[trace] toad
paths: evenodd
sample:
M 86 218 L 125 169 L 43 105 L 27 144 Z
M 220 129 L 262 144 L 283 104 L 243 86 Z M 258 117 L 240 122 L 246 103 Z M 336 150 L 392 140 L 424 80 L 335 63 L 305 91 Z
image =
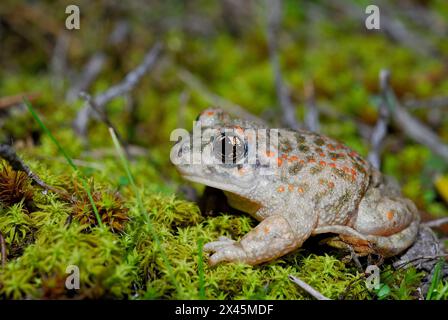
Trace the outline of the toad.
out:
M 357 153 L 342 143 L 320 134 L 304 130 L 276 129 L 275 133 L 265 125 L 232 117 L 223 110 L 214 108 L 203 111 L 199 116 L 195 125 L 208 134 L 201 136 L 197 149 L 190 139 L 182 139 L 172 148 L 172 158 L 176 158 L 175 165 L 185 179 L 223 190 L 231 206 L 249 214 L 259 221 L 258 225 L 238 241 L 223 237 L 204 245 L 204 251 L 210 252 L 209 265 L 215 265 L 222 262 L 241 262 L 253 265 L 274 260 L 299 248 L 310 236 L 327 233 L 336 235 L 329 244 L 337 247 L 349 248 L 360 255 L 377 254 L 386 257 L 394 256 L 408 248 L 415 240 L 418 230 L 420 218 L 417 208 L 412 201 L 402 196 L 398 185 L 372 166 Z M 269 146 L 265 150 L 259 151 L 261 145 Z M 277 142 L 269 144 L 268 140 Z

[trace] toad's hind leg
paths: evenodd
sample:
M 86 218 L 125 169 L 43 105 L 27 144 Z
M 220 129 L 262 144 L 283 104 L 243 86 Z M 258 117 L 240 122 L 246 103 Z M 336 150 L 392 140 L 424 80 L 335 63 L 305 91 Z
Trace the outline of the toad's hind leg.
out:
M 417 209 L 413 202 L 405 198 L 398 194 L 394 194 L 385 189 L 372 188 L 368 191 L 363 199 L 360 203 L 357 216 L 353 226 L 355 230 L 366 236 L 367 240 L 375 246 L 375 251 L 386 257 L 395 255 L 407 249 L 414 241 L 418 232 L 420 217 Z
M 238 242 L 229 239 L 227 240 L 222 239 L 219 241 L 208 243 L 204 246 L 204 251 L 209 252 L 214 252 L 209 259 L 209 265 L 214 265 L 221 262 L 242 262 L 253 265 L 269 261 L 286 254 L 292 251 L 300 246 L 307 236 L 298 236 L 285 217 L 278 215 L 274 215 L 268 217 L 260 223 L 257 227 L 252 230 Z
M 351 227 L 345 226 L 330 226 L 321 228 L 315 233 L 321 233 L 325 231 L 339 234 L 339 239 L 344 243 L 352 246 L 355 251 L 362 254 L 371 253 L 376 253 L 386 257 L 392 256 L 398 254 L 408 248 L 414 241 L 418 232 L 420 217 L 417 209 L 411 201 L 394 192 L 389 192 L 384 188 L 372 188 L 366 194 L 360 203 L 356 217 Z

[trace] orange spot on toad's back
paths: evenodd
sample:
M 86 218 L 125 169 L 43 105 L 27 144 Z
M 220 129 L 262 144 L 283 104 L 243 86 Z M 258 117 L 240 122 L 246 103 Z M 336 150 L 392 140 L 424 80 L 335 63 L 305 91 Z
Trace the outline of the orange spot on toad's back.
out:
M 330 167 L 335 168 L 336 166 L 336 164 L 334 163 L 329 163 L 329 165 Z
M 326 166 L 326 162 L 325 161 L 321 161 L 318 163 L 322 166 Z
M 278 167 L 279 166 L 281 166 L 283 162 L 284 161 L 280 158 L 277 158 Z
M 301 187 L 299 187 L 298 190 L 299 193 L 303 193 L 304 191 L 305 190 Z
M 313 158 L 309 158 L 308 161 L 310 163 L 314 163 L 317 161 Z
M 325 157 L 325 153 L 319 153 L 320 158 L 321 157 Z
M 244 133 L 244 130 L 239 126 L 235 126 L 235 129 L 237 133 L 242 134 Z
M 394 216 L 394 212 L 392 211 L 388 211 L 386 215 L 388 220 L 392 220 Z
M 328 181 L 328 185 L 330 188 L 334 188 L 334 184 L 331 180 L 329 183 Z
M 266 151 L 266 156 L 269 157 L 273 157 L 274 156 L 274 152 L 270 151 Z
M 208 116 L 212 116 L 214 113 L 214 111 L 209 111 L 206 113 Z
M 296 156 L 292 156 L 288 159 L 292 161 L 297 161 L 298 159 L 298 157 Z
M 281 187 L 278 187 L 277 191 L 280 192 L 284 192 L 285 188 L 283 186 L 279 186 Z
M 331 151 L 335 150 L 335 148 L 333 144 L 328 144 L 327 146 L 329 150 L 333 150 Z
M 270 230 L 269 227 L 265 226 L 263 229 L 263 232 L 266 234 L 268 234 Z
M 289 183 L 288 188 L 289 191 L 293 191 L 294 187 L 294 185 L 290 184 Z

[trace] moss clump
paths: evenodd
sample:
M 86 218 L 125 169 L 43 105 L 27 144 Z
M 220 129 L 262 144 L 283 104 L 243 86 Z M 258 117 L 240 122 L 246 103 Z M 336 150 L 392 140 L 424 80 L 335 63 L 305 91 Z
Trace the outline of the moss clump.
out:
M 91 179 L 90 190 L 93 200 L 98 211 L 101 222 L 110 228 L 114 232 L 123 232 L 126 223 L 129 219 L 128 214 L 129 209 L 125 207 L 121 195 L 117 192 L 113 192 L 109 190 L 105 190 L 95 189 L 93 182 Z M 72 206 L 72 217 L 89 228 L 97 226 L 98 222 L 87 194 L 78 181 L 75 181 L 73 191 L 74 200 Z
M 24 206 L 23 201 L 22 201 L 7 208 L 0 208 L 0 229 L 5 239 L 5 242 L 7 246 L 7 254 L 14 257 L 20 255 L 24 248 L 29 244 L 33 242 L 34 236 L 34 230 L 35 230 L 32 219 Z
M 13 170 L 6 162 L 2 161 L 0 163 L 0 205 L 5 207 L 9 207 L 15 204 L 22 202 L 25 204 L 25 207 L 31 206 L 32 204 L 34 192 L 27 175 L 23 172 Z

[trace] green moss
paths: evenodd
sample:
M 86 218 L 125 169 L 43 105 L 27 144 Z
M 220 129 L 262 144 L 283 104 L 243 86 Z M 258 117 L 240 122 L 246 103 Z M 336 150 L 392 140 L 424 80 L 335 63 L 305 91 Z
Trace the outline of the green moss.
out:
M 19 203 L 3 211 L 1 228 L 8 236 L 12 228 L 18 230 L 21 239 L 31 233 L 34 241 L 22 244 L 24 249 L 20 256 L 10 257 L 5 269 L 0 274 L 0 295 L 8 298 L 77 297 L 152 298 L 199 298 L 199 281 L 197 249 L 199 238 L 205 242 L 212 241 L 222 234 L 236 239 L 240 238 L 254 226 L 255 222 L 249 217 L 224 214 L 204 219 L 196 205 L 173 197 L 144 193 L 144 205 L 162 242 L 162 248 L 170 262 L 178 288 L 170 281 L 167 268 L 136 205 L 133 197 L 124 192 L 128 199 L 130 220 L 122 234 L 116 234 L 106 227 L 92 229 L 86 233 L 86 226 L 68 218 L 73 206 L 50 194 L 37 203 L 37 210 L 26 214 Z M 312 255 L 304 256 L 299 252 L 265 265 L 253 267 L 241 264 L 220 265 L 214 268 L 204 266 L 204 291 L 206 299 L 293 299 L 310 298 L 288 279 L 289 274 L 297 275 L 332 298 L 337 298 L 359 275 L 335 257 Z M 71 265 L 78 265 L 80 272 L 81 290 L 74 292 L 65 289 L 66 268 Z M 369 297 L 360 281 L 352 286 L 347 297 L 365 298 Z M 12 244 L 8 237 L 7 244 Z

